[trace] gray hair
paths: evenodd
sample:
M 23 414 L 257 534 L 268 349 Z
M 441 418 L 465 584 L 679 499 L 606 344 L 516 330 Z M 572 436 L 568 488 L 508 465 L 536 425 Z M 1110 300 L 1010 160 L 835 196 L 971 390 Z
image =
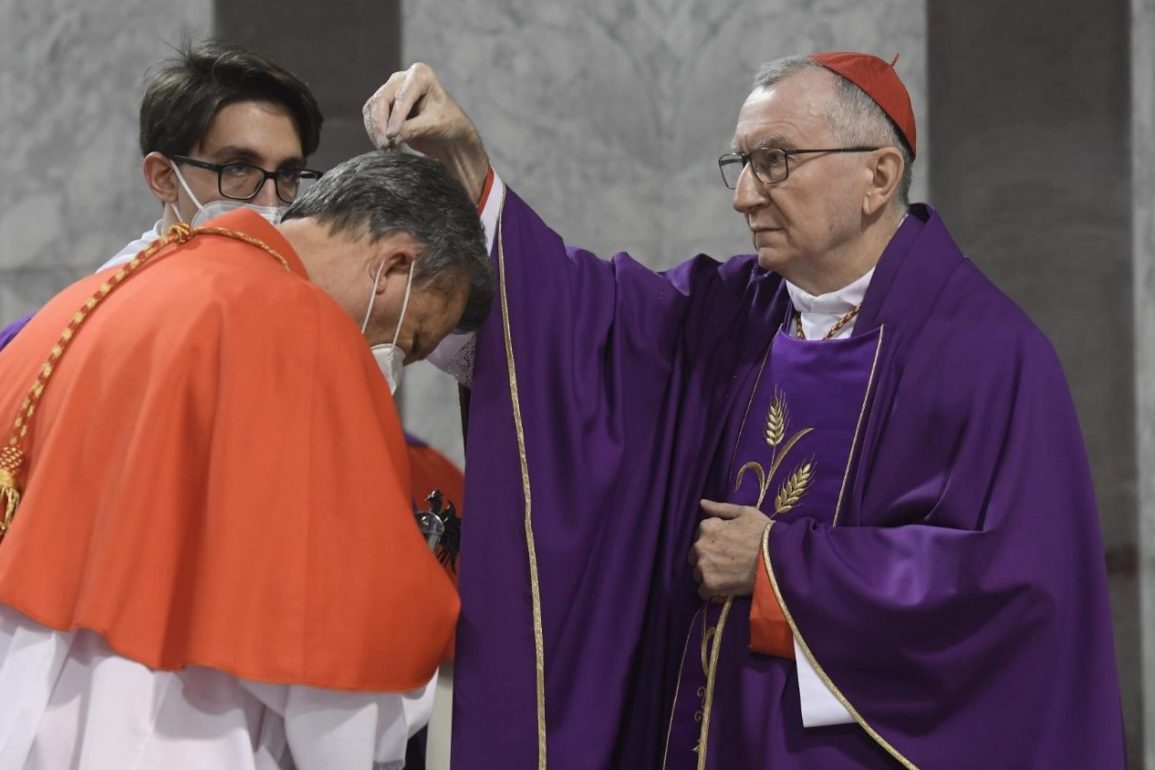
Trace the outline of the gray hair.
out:
M 466 191 L 438 161 L 412 154 L 373 151 L 347 160 L 326 173 L 288 208 L 282 219 L 313 218 L 328 226 L 331 233 L 367 233 L 371 243 L 394 233 L 407 233 L 422 249 L 414 263 L 413 286 L 433 289 L 447 294 L 466 281 L 469 288 L 465 309 L 457 328 L 462 332 L 475 331 L 488 316 L 494 292 L 493 268 L 486 250 L 484 232 L 474 203 Z
M 897 204 L 905 208 L 909 203 L 909 195 L 913 174 L 912 169 L 914 158 L 910 147 L 894 123 L 871 97 L 851 81 L 806 56 L 799 55 L 776 59 L 762 66 L 754 78 L 753 88 L 766 88 L 800 71 L 816 68 L 828 72 L 835 77 L 837 84 L 835 109 L 828 117 L 833 131 L 840 140 L 852 145 L 894 146 L 901 152 L 904 165 L 903 174 L 896 199 Z

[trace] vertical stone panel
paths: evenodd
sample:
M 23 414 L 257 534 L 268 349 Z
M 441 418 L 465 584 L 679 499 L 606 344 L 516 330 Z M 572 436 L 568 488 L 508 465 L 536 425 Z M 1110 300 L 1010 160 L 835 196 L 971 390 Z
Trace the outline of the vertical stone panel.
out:
M 160 218 L 160 208 L 144 186 L 138 144 L 138 117 L 143 78 L 147 68 L 170 53 L 185 37 L 202 35 L 212 28 L 211 0 L 0 0 L 0 113 L 4 121 L 0 145 L 5 171 L 0 190 L 0 322 L 5 324 L 34 309 L 68 283 L 93 270 Z
M 1155 708 L 1151 706 L 1155 691 L 1155 0 L 1132 0 L 1131 57 L 1132 96 L 1133 244 L 1135 330 L 1135 377 L 1137 400 L 1138 495 L 1141 569 L 1144 726 L 1146 767 L 1155 768 Z
M 960 245 L 1002 289 L 1012 296 L 1053 341 L 1063 362 L 1076 402 L 1095 482 L 1111 586 L 1116 640 L 1132 766 L 1137 766 L 1141 744 L 1140 631 L 1137 568 L 1134 324 L 1132 301 L 1131 68 L 1128 0 L 1031 0 L 1016 3 L 928 3 L 928 36 L 933 182 L 931 196 Z

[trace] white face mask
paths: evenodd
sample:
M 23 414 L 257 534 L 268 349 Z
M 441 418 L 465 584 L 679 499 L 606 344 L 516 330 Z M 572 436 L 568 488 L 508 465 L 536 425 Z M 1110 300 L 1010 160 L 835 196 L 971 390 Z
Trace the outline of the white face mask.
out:
M 189 223 L 174 203 L 170 203 L 179 221 L 188 223 L 193 227 L 198 227 L 217 217 L 242 208 L 253 211 L 273 225 L 279 224 L 287 206 L 261 206 L 245 201 L 229 199 L 221 199 L 202 205 L 188 186 L 176 164 L 171 164 L 174 172 L 181 186 L 196 206 L 198 210 Z
M 397 349 L 397 343 L 410 296 L 413 278 L 413 268 L 410 264 L 406 290 L 393 341 L 372 346 L 371 351 L 382 373 L 386 378 L 391 393 L 395 393 L 403 374 L 405 352 Z M 377 287 L 381 273 L 386 265 L 382 262 L 375 275 L 371 295 L 361 329 L 363 335 L 367 327 L 377 293 Z

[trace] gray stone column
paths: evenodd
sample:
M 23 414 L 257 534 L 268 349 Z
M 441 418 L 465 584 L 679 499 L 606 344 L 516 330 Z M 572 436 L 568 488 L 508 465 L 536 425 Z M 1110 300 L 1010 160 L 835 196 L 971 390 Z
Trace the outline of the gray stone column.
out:
M 143 183 L 138 142 L 139 102 L 146 68 L 171 53 L 184 37 L 203 35 L 212 25 L 212 0 L 0 0 L 0 113 L 3 117 L 0 145 L 4 173 L 0 191 L 0 326 L 36 309 L 67 284 L 91 272 L 155 222 L 162 211 Z
M 320 149 L 310 161 L 310 166 L 324 170 L 353 156 L 373 149 L 364 131 L 361 112 L 363 103 L 400 65 L 400 0 L 345 0 L 337 5 L 311 0 L 216 0 L 216 36 L 262 51 L 306 81 L 317 98 L 325 116 Z
M 1135 316 L 1133 312 L 1133 194 L 1131 184 L 1131 62 L 1128 0 L 1030 0 L 1014 3 L 981 0 L 964 3 L 928 3 L 928 30 L 932 200 L 964 250 L 1029 313 L 1056 345 L 1073 390 L 1095 481 L 1109 573 L 1131 766 L 1137 767 L 1142 745 L 1141 641 L 1137 565 Z
M 1155 655 L 1155 0 L 1132 0 L 1131 58 L 1132 66 L 1133 249 L 1135 328 L 1135 373 L 1136 377 L 1140 528 L 1143 660 L 1144 726 L 1146 768 L 1155 768 Z

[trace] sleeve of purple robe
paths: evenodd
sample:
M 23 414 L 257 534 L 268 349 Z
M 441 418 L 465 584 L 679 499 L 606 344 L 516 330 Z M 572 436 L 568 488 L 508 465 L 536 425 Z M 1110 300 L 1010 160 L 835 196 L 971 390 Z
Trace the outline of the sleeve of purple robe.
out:
M 773 525 L 768 534 L 768 564 L 775 590 L 805 655 L 862 727 L 918 768 L 1025 767 L 1123 768 L 1122 724 L 1113 651 L 1107 584 L 1092 486 L 1075 413 L 1057 357 L 1044 336 L 1015 314 L 972 310 L 963 335 L 958 324 L 936 322 L 910 346 L 911 354 L 897 383 L 879 385 L 895 395 L 876 407 L 876 429 L 867 432 L 851 526 L 829 526 L 806 522 Z
M 675 566 L 684 571 L 698 510 L 697 502 L 709 465 L 701 439 L 719 428 L 735 353 L 730 338 L 751 287 L 752 259 L 720 264 L 701 256 L 666 274 L 655 274 L 621 253 L 608 262 L 566 245 L 510 191 L 506 198 L 495 250 L 500 283 L 494 314 L 478 333 L 469 411 L 466 500 L 474 515 L 463 520 L 461 578 L 462 615 L 457 635 L 453 743 L 454 757 L 474 768 L 536 767 L 547 750 L 551 770 L 660 764 L 663 704 L 674 681 L 666 649 L 646 643 L 647 629 L 661 625 Z M 710 358 L 721 365 L 690 369 L 685 362 Z

